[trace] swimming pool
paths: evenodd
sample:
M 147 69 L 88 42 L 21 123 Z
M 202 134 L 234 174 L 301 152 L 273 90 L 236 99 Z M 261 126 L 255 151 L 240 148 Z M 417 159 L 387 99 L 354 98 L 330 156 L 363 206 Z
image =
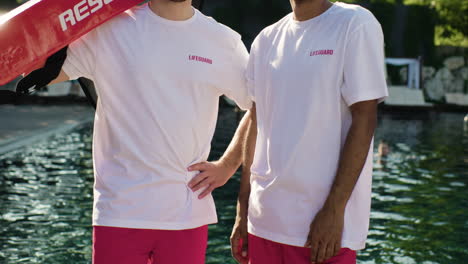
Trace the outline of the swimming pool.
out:
M 375 158 L 371 225 L 367 248 L 359 253 L 359 263 L 459 264 L 466 263 L 468 256 L 468 129 L 463 126 L 463 114 L 436 113 L 418 114 L 381 114 L 375 142 L 376 146 L 383 139 L 389 147 L 388 156 Z M 12 152 L 0 157 L 0 263 L 8 264 L 17 263 L 90 263 L 91 253 L 91 222 L 92 199 L 91 123 L 78 129 Z M 228 184 L 214 193 L 218 209 L 219 223 L 210 227 L 207 264 L 235 263 L 230 257 L 229 237 L 235 214 L 235 204 L 239 180 L 237 175 Z M 219 157 L 227 146 L 236 126 L 236 113 L 229 108 L 221 108 L 211 158 Z

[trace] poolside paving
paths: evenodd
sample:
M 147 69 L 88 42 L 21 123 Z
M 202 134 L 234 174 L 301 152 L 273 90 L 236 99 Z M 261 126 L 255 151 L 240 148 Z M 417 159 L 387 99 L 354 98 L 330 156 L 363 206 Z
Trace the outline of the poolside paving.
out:
M 66 131 L 87 122 L 92 122 L 94 115 L 94 109 L 87 105 L 74 104 L 72 105 L 0 105 L 0 154 L 6 153 L 15 149 L 29 144 L 54 134 Z

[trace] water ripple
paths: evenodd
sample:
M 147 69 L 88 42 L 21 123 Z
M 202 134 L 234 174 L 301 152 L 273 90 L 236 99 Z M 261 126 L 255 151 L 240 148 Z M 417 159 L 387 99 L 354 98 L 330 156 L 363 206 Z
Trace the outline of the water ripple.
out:
M 439 114 L 428 118 L 424 117 L 408 120 L 407 116 L 385 115 L 380 119 L 376 137 L 376 145 L 383 140 L 389 146 L 390 152 L 386 157 L 375 157 L 371 220 L 367 248 L 359 253 L 359 263 L 372 264 L 404 263 L 413 264 L 463 264 L 468 258 L 468 195 L 466 189 L 468 182 L 468 133 L 463 132 L 462 124 L 463 115 L 449 114 Z M 93 171 L 91 157 L 92 137 L 91 124 L 71 133 L 58 136 L 0 157 L 0 264 L 33 263 L 58 264 L 64 263 L 89 264 L 91 256 L 91 229 Z M 218 264 L 235 263 L 230 256 L 229 238 L 235 215 L 236 194 L 239 187 L 239 174 L 225 185 L 214 192 L 219 218 L 219 224 L 210 226 L 207 259 L 207 264 Z M 222 108 L 210 158 L 215 159 L 222 154 L 235 130 L 235 112 Z

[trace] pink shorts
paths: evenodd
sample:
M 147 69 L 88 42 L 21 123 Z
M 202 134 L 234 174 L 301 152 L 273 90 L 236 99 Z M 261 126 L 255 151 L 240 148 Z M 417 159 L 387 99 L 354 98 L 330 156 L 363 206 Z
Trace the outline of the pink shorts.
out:
M 194 264 L 204 264 L 207 244 L 208 230 L 207 226 L 186 230 L 156 230 L 136 229 L 96 226 L 93 229 L 93 264 L 185 264 L 189 263 Z
M 279 243 L 268 240 L 249 234 L 248 240 L 248 253 L 250 261 L 249 264 L 292 264 L 290 263 L 299 264 L 311 264 L 310 259 L 310 248 L 298 247 Z M 347 248 L 342 248 L 338 254 L 322 263 L 324 264 L 356 264 L 356 252 Z

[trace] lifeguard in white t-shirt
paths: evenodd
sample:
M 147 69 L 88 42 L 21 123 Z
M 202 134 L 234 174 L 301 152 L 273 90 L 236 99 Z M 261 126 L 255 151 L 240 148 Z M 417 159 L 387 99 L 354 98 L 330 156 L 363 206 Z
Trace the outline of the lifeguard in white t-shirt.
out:
M 253 159 L 251 173 L 243 175 L 239 197 L 238 213 L 231 240 L 234 257 L 241 263 L 259 264 L 356 263 L 356 250 L 364 248 L 367 234 L 370 214 L 373 136 L 376 125 L 377 104 L 387 96 L 387 91 L 384 70 L 384 55 L 383 36 L 380 24 L 369 11 L 359 6 L 342 3 L 332 3 L 326 0 L 291 0 L 293 12 L 261 32 L 252 45 L 247 74 L 251 98 L 256 102 L 256 119 L 249 134 L 246 160 Z
M 93 80 L 99 97 L 94 124 L 93 155 L 95 177 L 93 219 L 93 264 L 145 264 L 149 263 L 168 264 L 204 264 L 207 244 L 207 225 L 218 222 L 211 191 L 225 183 L 241 163 L 241 145 L 249 114 L 242 122 L 226 155 L 216 162 L 206 163 L 217 119 L 219 99 L 222 94 L 236 101 L 241 108 L 249 109 L 253 106 L 246 87 L 245 70 L 248 60 L 248 53 L 239 34 L 192 8 L 190 0 L 151 0 L 150 3 L 129 10 L 92 31 L 69 46 L 67 57 L 56 82 L 83 77 Z M 195 175 L 201 175 L 203 182 L 192 182 Z

